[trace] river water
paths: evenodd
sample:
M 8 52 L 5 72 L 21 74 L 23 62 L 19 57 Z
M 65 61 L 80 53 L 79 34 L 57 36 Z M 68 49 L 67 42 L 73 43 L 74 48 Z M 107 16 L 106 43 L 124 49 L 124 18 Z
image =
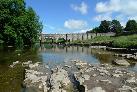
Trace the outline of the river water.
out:
M 109 63 L 110 65 L 112 61 L 120 57 L 114 57 L 115 52 L 106 51 L 105 49 L 94 49 L 89 47 L 73 46 L 67 46 L 67 47 L 60 45 L 61 46 L 51 45 L 44 45 L 40 46 L 36 46 L 31 48 L 26 48 L 22 50 L 16 50 L 13 48 L 1 48 L 0 51 L 0 92 L 24 92 L 26 91 L 22 89 L 23 85 L 22 83 L 24 78 L 24 69 L 20 66 L 19 66 L 16 68 L 10 68 L 9 65 L 16 61 L 23 62 L 30 61 L 37 62 L 41 62 L 47 64 L 51 67 L 53 67 L 58 64 L 62 64 L 63 62 L 67 62 L 73 60 L 79 60 L 94 64 L 105 63 Z M 133 62 L 129 68 L 130 70 L 137 71 L 137 65 L 134 63 Z

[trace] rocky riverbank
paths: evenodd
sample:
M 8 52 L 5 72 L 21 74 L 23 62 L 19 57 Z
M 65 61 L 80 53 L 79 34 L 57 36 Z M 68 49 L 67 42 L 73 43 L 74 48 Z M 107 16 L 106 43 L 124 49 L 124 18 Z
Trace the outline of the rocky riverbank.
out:
M 127 70 L 127 68 L 122 66 L 123 67 L 115 67 L 111 65 L 105 64 L 95 64 L 97 65 L 88 64 L 88 63 L 76 60 L 72 60 L 74 61 L 66 62 L 62 65 L 58 65 L 54 68 L 50 68 L 48 65 L 44 65 L 39 63 L 32 64 L 31 62 L 28 66 L 30 67 L 27 69 L 26 70 L 24 84 L 25 85 L 28 92 L 136 92 L 137 90 L 137 74 L 134 72 Z

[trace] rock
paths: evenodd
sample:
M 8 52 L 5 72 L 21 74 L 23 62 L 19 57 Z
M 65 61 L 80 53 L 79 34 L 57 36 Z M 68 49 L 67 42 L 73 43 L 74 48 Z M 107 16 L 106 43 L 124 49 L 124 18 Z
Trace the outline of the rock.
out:
M 88 68 L 85 72 L 89 72 L 93 70 L 92 68 Z
M 137 54 L 135 57 L 134 55 L 134 59 L 137 60 Z
M 107 92 L 100 87 L 96 87 L 94 88 L 90 91 L 88 92 Z
M 101 76 L 104 76 L 106 74 L 104 73 L 100 73 Z
M 72 67 L 68 65 L 64 65 L 66 66 L 65 67 L 70 68 Z
M 50 85 L 51 85 L 53 89 L 52 92 L 63 92 L 61 90 L 65 90 L 65 88 L 70 86 L 71 84 L 71 82 L 68 76 L 68 75 L 67 71 L 61 68 L 60 69 L 59 67 L 57 72 L 52 74 L 50 78 Z M 65 92 L 66 91 L 64 91 L 64 92 Z
M 117 74 L 122 74 L 122 71 L 121 71 L 117 69 L 113 72 Z
M 83 66 L 88 64 L 85 62 L 80 61 L 76 61 L 76 66 Z
M 84 82 L 85 80 L 85 79 L 81 77 L 78 77 L 77 79 L 79 82 L 81 86 Z
M 12 68 L 17 64 L 20 62 L 18 61 L 15 62 L 14 61 L 12 65 L 9 66 Z
M 110 75 L 108 71 L 103 67 L 100 67 L 96 69 L 101 73 L 99 74 L 103 76 L 106 75 Z
M 89 46 L 92 48 L 96 48 L 103 49 L 107 47 L 105 46 Z
M 135 83 L 136 81 L 135 77 L 131 77 L 133 78 L 129 78 L 128 80 L 125 80 L 129 83 Z
M 87 80 L 91 79 L 90 78 L 90 76 L 88 75 L 84 75 L 84 79 Z
M 123 87 L 118 89 L 120 90 L 118 91 L 123 92 L 136 92 L 133 87 L 132 89 L 130 86 L 123 85 L 125 86 L 121 86 Z
M 44 73 L 32 70 L 26 70 L 26 72 L 34 75 L 40 75 Z
M 113 76 L 118 78 L 119 77 L 123 76 L 123 74 L 112 74 Z
M 98 75 L 94 74 L 91 76 L 95 77 Z
M 47 76 L 39 76 L 44 73 L 32 70 L 26 70 L 25 81 L 24 79 L 25 83 L 28 83 L 29 80 L 32 84 L 35 83 L 42 82 L 40 83 L 45 84 L 46 79 L 47 81 Z M 31 85 L 31 84 L 30 83 L 30 85 Z
M 108 80 L 100 80 L 100 82 L 111 83 L 113 83 L 111 81 L 107 79 Z
M 122 59 L 124 60 L 117 60 L 116 58 L 116 60 L 112 62 L 114 64 L 124 66 L 129 66 L 131 64 L 126 61 L 127 60 Z
M 41 87 L 43 86 L 39 85 L 39 89 L 43 88 Z
M 34 64 L 29 64 L 29 68 L 31 69 L 36 67 L 39 66 L 39 62 L 38 62 Z
M 24 62 L 23 61 L 22 66 L 29 66 L 30 63 L 31 65 L 32 61 L 27 61 L 29 62 Z
M 44 92 L 48 92 L 49 88 L 46 86 L 44 86 Z

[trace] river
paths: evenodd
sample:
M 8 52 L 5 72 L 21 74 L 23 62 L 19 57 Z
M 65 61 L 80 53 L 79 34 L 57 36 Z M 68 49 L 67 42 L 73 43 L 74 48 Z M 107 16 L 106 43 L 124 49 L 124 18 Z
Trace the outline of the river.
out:
M 22 88 L 23 86 L 22 81 L 23 83 L 24 75 L 24 69 L 19 66 L 17 68 L 13 68 L 13 69 L 9 67 L 12 63 L 16 61 L 23 62 L 30 61 L 37 62 L 41 62 L 47 64 L 51 67 L 54 67 L 54 65 L 61 64 L 64 62 L 67 62 L 73 60 L 79 60 L 94 64 L 104 63 L 108 63 L 111 64 L 111 62 L 117 58 L 121 58 L 120 57 L 116 57 L 114 56 L 115 52 L 108 51 L 104 49 L 94 49 L 90 47 L 72 46 L 65 46 L 59 45 L 61 46 L 53 45 L 46 45 L 38 46 L 37 44 L 37 46 L 30 48 L 26 47 L 26 48 L 21 50 L 17 50 L 13 48 L 1 48 L 0 51 L 0 92 L 24 92 L 26 91 Z M 137 67 L 136 63 L 132 63 L 130 67 L 129 65 L 129 69 L 137 72 Z

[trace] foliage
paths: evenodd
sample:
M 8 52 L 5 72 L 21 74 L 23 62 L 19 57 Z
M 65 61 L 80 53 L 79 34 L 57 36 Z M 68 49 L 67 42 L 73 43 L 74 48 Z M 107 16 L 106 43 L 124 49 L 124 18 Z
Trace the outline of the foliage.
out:
M 4 41 L 5 44 L 10 45 L 16 45 L 25 44 L 29 45 L 33 43 L 37 40 L 39 32 L 40 33 L 41 33 L 42 25 L 39 21 L 39 19 L 35 12 L 34 11 L 31 7 L 27 8 L 26 8 L 24 0 L 0 0 L 0 40 Z
M 112 41 L 112 37 L 108 36 L 98 36 L 94 38 L 89 41 L 96 42 L 103 42 L 101 41 L 107 42 Z
M 111 31 L 116 33 L 117 35 L 123 32 L 121 31 L 123 30 L 121 25 L 119 21 L 115 20 L 112 20 L 111 25 Z
M 63 38 L 59 38 L 57 41 L 57 43 L 65 43 L 67 41 Z
M 89 31 L 86 32 L 89 33 L 101 33 L 114 32 L 117 34 L 118 34 L 122 33 L 122 29 L 123 30 L 121 25 L 119 21 L 117 20 L 108 21 L 104 20 L 105 21 L 101 21 L 101 23 L 99 27 L 96 27 Z
M 102 33 L 106 33 L 110 31 L 109 26 L 110 28 L 111 22 L 109 21 L 103 20 L 105 21 L 101 21 L 101 23 L 99 27 L 99 32 Z
M 51 38 L 46 38 L 46 43 L 51 43 L 55 42 L 55 40 Z
M 135 20 L 129 20 L 126 25 L 125 30 L 125 31 L 132 32 L 137 32 L 137 24 Z

